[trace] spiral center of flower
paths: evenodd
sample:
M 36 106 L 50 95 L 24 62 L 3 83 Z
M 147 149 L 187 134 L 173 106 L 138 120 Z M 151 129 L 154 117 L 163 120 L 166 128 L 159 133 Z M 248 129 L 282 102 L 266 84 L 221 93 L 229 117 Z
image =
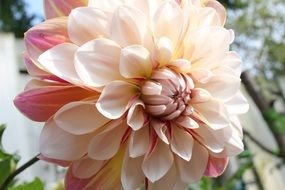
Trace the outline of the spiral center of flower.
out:
M 184 75 L 176 72 L 168 68 L 164 68 L 154 71 L 150 79 L 151 80 L 146 81 L 142 87 L 142 99 L 145 104 L 145 109 L 147 113 L 154 117 L 156 117 L 162 120 L 172 120 L 178 117 L 183 114 L 184 115 L 188 115 L 192 113 L 192 108 L 189 104 L 191 97 L 191 91 L 194 87 L 194 84 L 192 80 L 188 75 Z

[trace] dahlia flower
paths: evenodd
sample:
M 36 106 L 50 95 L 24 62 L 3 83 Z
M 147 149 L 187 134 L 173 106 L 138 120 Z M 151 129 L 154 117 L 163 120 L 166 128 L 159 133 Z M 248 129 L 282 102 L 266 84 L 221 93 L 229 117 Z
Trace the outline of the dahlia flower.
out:
M 196 182 L 203 176 L 217 177 L 222 174 L 226 167 L 230 156 L 234 156 L 243 151 L 242 129 L 237 116 L 246 112 L 249 106 L 240 91 L 241 60 L 237 54 L 228 49 L 234 38 L 234 32 L 224 28 L 226 16 L 224 7 L 215 0 L 130 0 L 67 0 L 63 2 L 58 0 L 45 0 L 47 20 L 28 31 L 25 38 L 26 47 L 25 60 L 29 73 L 36 78 L 28 83 L 24 92 L 16 97 L 15 104 L 20 111 L 32 120 L 45 123 L 40 139 L 40 158 L 68 168 L 65 180 L 66 190 L 120 189 L 133 190 L 144 186 L 148 189 L 183 189 L 190 183 Z

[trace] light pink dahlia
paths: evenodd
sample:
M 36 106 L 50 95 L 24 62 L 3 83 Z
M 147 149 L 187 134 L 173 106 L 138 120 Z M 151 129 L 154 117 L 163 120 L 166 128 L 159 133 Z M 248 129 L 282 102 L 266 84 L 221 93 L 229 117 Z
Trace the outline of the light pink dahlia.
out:
M 45 122 L 40 139 L 41 159 L 68 167 L 65 184 L 67 190 L 83 189 L 88 190 L 101 189 L 106 190 L 121 189 L 132 190 L 144 186 L 150 189 L 176 190 L 184 189 L 187 184 L 197 181 L 203 176 L 217 177 L 224 171 L 228 163 L 228 157 L 236 155 L 243 151 L 242 128 L 239 123 L 238 115 L 247 112 L 248 105 L 239 90 L 240 85 L 241 63 L 239 56 L 228 49 L 234 38 L 234 32 L 224 28 L 226 13 L 221 4 L 214 0 L 96 0 L 84 1 L 68 0 L 64 1 L 54 0 L 45 0 L 47 20 L 27 32 L 25 40 L 27 49 L 25 56 L 27 67 L 31 75 L 37 78 L 30 82 L 23 93 L 14 100 L 19 110 L 32 120 Z

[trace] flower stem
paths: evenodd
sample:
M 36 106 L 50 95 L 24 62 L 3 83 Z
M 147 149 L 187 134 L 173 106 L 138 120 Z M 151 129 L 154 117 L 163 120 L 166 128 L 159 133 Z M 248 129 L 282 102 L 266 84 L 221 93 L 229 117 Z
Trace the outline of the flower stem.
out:
M 36 156 L 17 169 L 12 173 L 8 176 L 0 188 L 0 190 L 6 190 L 8 186 L 18 174 L 22 173 L 22 172 L 34 164 L 38 161 L 39 161 L 38 155 Z

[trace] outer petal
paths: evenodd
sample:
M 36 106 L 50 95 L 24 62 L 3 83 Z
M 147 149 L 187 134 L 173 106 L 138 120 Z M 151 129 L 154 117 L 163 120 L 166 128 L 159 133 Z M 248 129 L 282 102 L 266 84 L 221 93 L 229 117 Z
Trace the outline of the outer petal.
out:
M 249 109 L 249 105 L 246 99 L 242 93 L 240 92 L 238 92 L 235 96 L 225 103 L 227 107 L 229 114 L 241 114 L 246 113 Z
M 85 179 L 78 178 L 74 176 L 72 171 L 72 167 L 70 167 L 67 172 L 65 176 L 64 182 L 65 188 L 67 190 L 73 190 L 80 189 L 84 189 L 84 188 L 91 180 L 91 178 Z
M 146 155 L 142 165 L 142 169 L 146 177 L 152 182 L 154 182 L 160 179 L 168 172 L 171 167 L 173 163 L 173 155 L 170 150 L 167 144 L 166 144 L 159 140 L 157 140 L 157 142 L 153 150 Z
M 87 4 L 88 0 L 63 0 L 65 1 L 59 0 L 45 0 L 44 3 L 45 12 L 47 20 L 48 19 L 56 17 L 67 16 L 68 16 L 72 9 L 77 8 L 75 7 L 87 6 Z
M 57 76 L 62 79 L 67 81 L 73 84 L 80 85 L 82 84 L 75 70 L 74 63 L 74 59 L 75 51 L 76 53 L 78 47 L 76 45 L 69 43 L 64 43 L 59 45 L 58 45 L 48 50 L 42 54 L 41 55 L 38 60 L 41 65 L 47 70 L 51 73 Z
M 216 158 L 210 155 L 209 158 L 207 167 L 205 172 L 204 175 L 211 177 L 217 177 L 221 175 L 225 170 L 228 164 L 229 160 L 229 158 L 228 157 L 222 158 Z
M 149 145 L 149 128 L 148 126 L 144 126 L 144 127 L 137 131 L 133 131 L 130 137 L 129 146 L 129 156 L 133 158 L 140 157 L 138 156 L 142 156 L 147 152 Z
M 120 74 L 126 78 L 146 78 L 150 77 L 152 69 L 152 65 L 150 57 L 150 54 L 148 50 L 142 46 L 138 45 L 132 45 L 134 46 L 129 46 L 123 49 L 122 49 L 121 53 L 120 64 Z
M 194 140 L 191 134 L 190 134 L 184 130 L 177 127 L 178 126 L 174 126 L 172 127 L 171 144 L 171 148 L 173 152 L 183 159 L 189 162 L 192 156 L 192 151 L 194 143 Z
M 178 42 L 184 26 L 184 20 L 183 13 L 180 7 L 176 2 L 172 1 L 164 1 L 166 2 L 162 3 L 155 13 L 153 23 L 154 33 L 157 38 L 165 36 L 169 38 L 173 44 L 175 48 Z
M 103 0 L 105 1 L 99 0 L 89 0 L 88 6 L 91 7 L 93 7 L 103 10 L 103 11 L 112 12 L 119 6 L 123 4 L 123 0 L 115 0 L 117 1 L 109 0 Z
M 164 175 L 161 179 L 154 183 L 150 183 L 149 186 L 150 186 L 149 189 L 152 190 L 182 190 L 181 188 L 179 189 L 174 187 L 176 182 L 177 182 L 178 178 L 177 170 L 175 166 L 175 164 L 172 165 L 172 166 L 165 176 Z
M 63 106 L 69 102 L 78 101 L 91 96 L 95 95 L 89 91 L 83 89 L 78 87 L 67 85 L 68 86 L 63 86 L 58 83 L 47 82 L 43 83 L 39 81 L 38 84 L 34 83 L 32 88 L 25 91 L 17 96 L 14 101 L 15 106 L 25 115 L 29 118 L 35 121 L 39 121 L 40 122 L 48 120 L 51 116 Z M 30 82 L 28 85 L 29 86 L 33 85 Z
M 186 183 L 192 183 L 197 181 L 201 179 L 207 166 L 208 158 L 208 151 L 201 145 L 196 141 L 194 141 L 193 153 L 191 154 L 193 155 L 191 160 L 190 161 L 186 161 L 178 157 L 176 157 L 176 161 L 180 175 L 181 179 Z
M 214 8 L 219 16 L 220 21 L 223 26 L 225 24 L 227 15 L 226 14 L 226 10 L 223 5 L 216 0 L 207 0 L 205 4 L 205 6 L 209 7 Z
M 32 28 L 25 33 L 25 43 L 27 50 L 29 56 L 35 61 L 37 61 L 39 56 L 44 52 L 49 49 L 59 44 L 69 41 L 67 31 L 67 18 L 54 18 L 56 19 L 51 19 L 44 22 Z
M 78 45 L 81 45 L 85 43 L 98 37 L 108 37 L 109 35 L 109 29 L 110 15 L 109 15 L 105 12 L 99 9 L 88 7 L 79 7 L 81 8 L 74 9 L 71 13 L 68 18 L 68 31 L 70 39 L 72 42 Z
M 114 14 L 111 26 L 111 36 L 114 41 L 115 41 L 123 47 L 136 44 L 143 44 L 144 40 L 147 36 L 149 31 L 148 26 L 148 21 L 146 15 L 141 11 L 140 10 L 130 6 L 122 6 L 118 8 Z
M 72 171 L 74 176 L 82 179 L 86 179 L 91 177 L 93 176 L 103 168 L 106 163 L 106 161 L 96 160 L 90 159 L 87 155 L 79 160 L 74 162 L 73 163 L 71 167 L 72 167 Z
M 96 105 L 98 110 L 105 116 L 111 119 L 115 119 L 119 118 L 126 112 L 130 105 L 131 101 L 134 101 L 138 93 L 138 88 L 135 86 L 129 83 L 121 81 L 114 81 L 107 85 L 104 89 Z
M 87 102 L 82 101 L 78 102 L 72 102 L 62 107 L 54 116 L 54 120 L 57 125 L 64 130 L 65 130 L 70 133 L 76 135 L 81 135 L 85 134 L 90 133 L 102 127 L 107 124 L 110 120 L 105 117 L 96 109 L 95 102 Z
M 75 64 L 76 70 L 79 76 L 87 85 L 95 87 L 102 87 L 110 82 L 115 80 L 119 80 L 123 78 L 120 74 L 119 71 L 120 47 L 114 42 L 107 39 L 101 38 L 99 39 L 93 40 L 87 43 L 80 47 L 76 53 L 75 60 Z
M 74 135 L 67 132 L 61 129 L 57 126 L 53 120 L 49 120 L 45 125 L 45 126 L 42 131 L 40 139 L 40 151 L 42 155 L 49 158 L 62 160 L 69 161 L 74 161 L 81 158 L 83 156 L 87 153 L 87 149 L 90 141 L 92 137 L 95 134 L 81 135 Z
M 120 147 L 122 142 L 123 137 L 126 132 L 127 128 L 127 126 L 125 122 L 121 123 L 123 121 L 114 121 L 116 122 L 112 122 L 106 126 L 106 130 L 105 130 L 100 133 L 95 135 L 92 139 L 89 146 L 88 151 L 88 156 L 93 159 L 100 160 L 106 160 L 110 159 L 116 154 Z

